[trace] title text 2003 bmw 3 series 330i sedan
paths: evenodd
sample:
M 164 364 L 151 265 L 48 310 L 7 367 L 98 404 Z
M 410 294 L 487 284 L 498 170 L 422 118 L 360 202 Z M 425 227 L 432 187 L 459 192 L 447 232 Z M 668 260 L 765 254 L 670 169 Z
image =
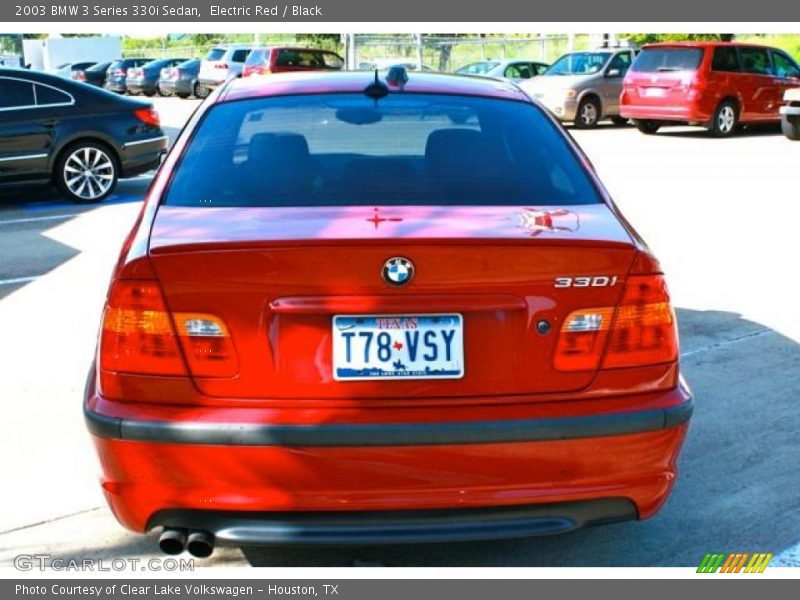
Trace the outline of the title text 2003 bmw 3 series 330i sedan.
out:
M 85 414 L 104 469 L 103 488 L 117 519 L 136 532 L 162 528 L 161 549 L 204 556 L 217 544 L 359 544 L 483 539 L 551 534 L 594 523 L 650 517 L 663 505 L 675 481 L 677 459 L 692 409 L 691 396 L 680 377 L 675 319 L 659 264 L 613 205 L 582 153 L 548 114 L 511 83 L 475 78 L 414 73 L 404 86 L 401 72 L 387 81 L 365 73 L 277 75 L 268 82 L 240 80 L 223 85 L 193 116 L 156 177 L 137 223 L 125 244 L 108 293 L 96 361 L 87 386 Z

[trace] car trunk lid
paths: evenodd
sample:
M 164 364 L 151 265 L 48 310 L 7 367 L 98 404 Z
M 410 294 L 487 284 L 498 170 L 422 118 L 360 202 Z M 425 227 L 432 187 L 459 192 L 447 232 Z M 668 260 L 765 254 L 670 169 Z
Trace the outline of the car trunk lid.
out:
M 240 374 L 232 378 L 195 378 L 196 385 L 207 395 L 228 397 L 286 399 L 453 397 L 546 393 L 580 389 L 591 382 L 594 372 L 559 372 L 553 368 L 553 354 L 560 326 L 569 313 L 580 308 L 611 306 L 617 303 L 636 249 L 628 233 L 608 207 L 600 204 L 568 207 L 402 207 L 208 208 L 160 207 L 151 233 L 150 255 L 171 312 L 211 313 L 225 321 L 237 350 Z M 447 381 L 422 379 L 358 381 L 336 381 L 333 376 L 332 323 L 334 315 L 414 315 L 458 314 L 463 316 L 464 373 L 462 378 Z M 415 278 L 404 287 L 390 287 L 381 276 L 386 260 L 396 256 L 405 257 L 415 265 Z

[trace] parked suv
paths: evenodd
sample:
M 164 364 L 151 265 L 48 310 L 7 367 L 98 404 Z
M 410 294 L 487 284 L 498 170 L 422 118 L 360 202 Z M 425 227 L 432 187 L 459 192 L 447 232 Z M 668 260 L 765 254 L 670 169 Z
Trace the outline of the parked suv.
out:
M 689 124 L 707 127 L 715 136 L 724 137 L 732 134 L 739 125 L 779 121 L 784 91 L 800 84 L 800 68 L 794 60 L 782 50 L 762 46 L 717 42 L 686 42 L 649 45 L 643 48 L 626 78 L 621 99 L 623 116 L 633 119 L 640 131 L 649 134 L 655 133 L 663 125 Z
M 214 88 L 225 81 L 230 77 L 237 77 L 242 74 L 243 66 L 251 51 L 249 46 L 218 46 L 211 49 L 202 59 L 198 78 L 200 85 L 210 88 Z
M 327 70 L 342 70 L 345 61 L 337 53 L 316 49 L 294 48 L 257 48 L 252 50 L 245 63 L 242 72 L 243 77 L 290 71 Z
M 624 78 L 635 57 L 635 50 L 630 48 L 607 48 L 592 51 L 572 52 L 563 55 L 541 75 L 520 83 L 524 90 L 541 102 L 561 121 L 572 122 L 579 128 L 591 128 L 596 126 L 601 119 L 610 118 L 616 123 L 623 123 L 627 121 L 619 116 L 619 99 Z

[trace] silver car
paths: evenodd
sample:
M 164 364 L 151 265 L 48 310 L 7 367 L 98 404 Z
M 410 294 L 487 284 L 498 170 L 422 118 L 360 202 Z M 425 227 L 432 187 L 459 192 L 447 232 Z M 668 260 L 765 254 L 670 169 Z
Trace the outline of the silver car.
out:
M 800 88 L 794 88 L 786 91 L 784 97 L 785 106 L 781 106 L 780 110 L 782 121 L 782 130 L 786 137 L 794 141 L 800 141 Z
M 241 76 L 244 64 L 252 48 L 244 45 L 233 45 L 229 46 L 217 46 L 210 49 L 201 62 L 198 78 L 199 84 L 209 89 L 216 87 L 231 77 L 237 77 Z
M 616 123 L 621 124 L 627 121 L 620 116 L 620 98 L 624 78 L 634 59 L 636 50 L 628 48 L 620 49 L 611 48 L 591 51 L 570 52 L 562 56 L 541 76 L 519 83 L 525 91 L 544 105 L 561 121 L 572 122 L 579 128 L 591 128 L 596 126 L 601 119 L 610 118 Z
M 518 82 L 526 80 L 539 75 L 545 72 L 549 65 L 545 63 L 531 60 L 517 59 L 519 60 L 487 60 L 470 63 L 461 67 L 454 72 L 457 74 L 483 76 L 501 79 L 506 79 Z

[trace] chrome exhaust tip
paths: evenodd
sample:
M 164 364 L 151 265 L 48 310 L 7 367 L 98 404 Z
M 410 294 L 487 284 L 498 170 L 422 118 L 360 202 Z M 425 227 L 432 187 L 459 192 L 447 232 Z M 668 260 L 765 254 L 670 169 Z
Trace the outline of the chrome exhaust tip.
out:
M 207 558 L 213 553 L 215 541 L 213 534 L 203 531 L 196 530 L 198 531 L 193 531 L 189 534 L 186 548 L 191 555 L 197 558 Z
M 176 528 L 165 528 L 161 534 L 158 542 L 160 550 L 167 555 L 178 555 L 182 553 L 186 547 L 187 539 L 185 530 Z

